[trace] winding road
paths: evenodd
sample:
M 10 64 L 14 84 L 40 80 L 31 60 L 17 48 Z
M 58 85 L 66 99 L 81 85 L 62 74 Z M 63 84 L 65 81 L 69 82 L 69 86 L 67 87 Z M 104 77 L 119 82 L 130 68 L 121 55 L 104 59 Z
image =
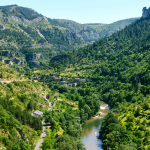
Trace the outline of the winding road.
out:
M 42 126 L 43 124 L 43 128 L 42 133 L 43 131 L 41 139 L 36 143 L 36 145 L 35 150 L 40 150 L 40 146 L 41 147 L 45 137 L 46 137 L 46 130 L 45 129 L 47 125 L 46 124 L 43 119 Z M 52 110 L 52 106 L 51 102 L 49 102 L 49 106 L 48 110 Z
M 43 127 L 42 134 L 41 138 L 36 144 L 35 150 L 40 150 L 40 149 L 45 137 L 46 137 L 46 130 L 45 129 L 47 125 L 46 124 L 43 119 L 42 123 Z M 25 80 L 0 80 L 1 85 L 2 84 L 6 83 L 10 83 L 14 81 L 27 81 Z M 52 110 L 52 106 L 51 102 L 49 102 L 49 106 L 48 110 Z
M 42 136 L 40 140 L 36 145 L 35 150 L 40 150 L 40 148 L 43 142 L 45 137 L 46 137 L 46 130 L 45 129 L 46 125 L 44 121 L 42 123 L 43 127 L 43 131 Z

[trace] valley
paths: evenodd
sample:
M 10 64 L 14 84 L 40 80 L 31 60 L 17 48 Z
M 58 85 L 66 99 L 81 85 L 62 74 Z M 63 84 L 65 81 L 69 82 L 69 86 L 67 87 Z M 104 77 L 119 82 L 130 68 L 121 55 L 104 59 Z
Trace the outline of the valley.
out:
M 0 59 L 1 61 L 11 65 L 20 72 L 30 74 L 29 72 L 34 68 L 39 68 L 45 64 L 47 64 L 52 57 L 58 54 L 78 49 L 94 42 L 98 40 L 122 29 L 139 18 L 134 18 L 122 20 L 111 24 L 80 24 L 76 22 L 68 20 L 59 19 L 51 19 L 39 14 L 33 10 L 28 8 L 20 7 L 16 5 L 11 5 L 9 6 L 1 6 L 0 9 Z
M 111 24 L 94 23 L 92 24 L 80 24 L 71 20 L 61 19 L 52 19 L 44 16 L 31 9 L 14 5 L 8 6 L 0 6 L 0 101 L 0 149 L 15 150 L 51 150 L 80 150 L 91 149 L 96 150 L 100 149 L 109 150 L 149 150 L 150 148 L 150 94 L 150 87 L 149 83 L 150 75 L 150 17 L 149 8 L 143 8 L 143 13 L 141 18 L 134 18 L 118 21 Z

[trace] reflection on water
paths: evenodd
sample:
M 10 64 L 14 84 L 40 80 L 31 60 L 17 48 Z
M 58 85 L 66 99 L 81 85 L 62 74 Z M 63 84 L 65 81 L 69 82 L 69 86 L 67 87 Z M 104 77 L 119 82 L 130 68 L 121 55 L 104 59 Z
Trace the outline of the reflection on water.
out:
M 93 118 L 87 121 L 86 122 L 83 126 L 82 129 L 83 127 L 83 132 L 81 138 L 81 139 L 83 142 L 87 150 L 102 150 L 102 141 L 98 139 L 99 134 L 99 130 L 102 124 L 102 121 L 105 115 L 108 113 L 109 109 L 108 105 L 104 103 L 101 105 L 100 112 L 101 110 L 101 115 L 98 117 Z

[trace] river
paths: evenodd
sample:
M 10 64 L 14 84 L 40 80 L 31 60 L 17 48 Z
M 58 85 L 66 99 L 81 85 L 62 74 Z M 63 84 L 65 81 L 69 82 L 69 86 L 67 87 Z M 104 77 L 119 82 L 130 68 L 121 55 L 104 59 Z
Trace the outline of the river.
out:
M 102 147 L 102 142 L 99 138 L 98 140 L 99 132 L 99 130 L 102 124 L 102 121 L 105 115 L 108 113 L 109 109 L 108 105 L 106 103 L 102 103 L 101 107 L 100 108 L 101 115 L 97 117 L 91 119 L 85 122 L 85 123 L 82 128 L 83 129 L 83 133 L 82 134 L 81 139 L 84 144 L 86 148 L 86 150 L 103 150 Z

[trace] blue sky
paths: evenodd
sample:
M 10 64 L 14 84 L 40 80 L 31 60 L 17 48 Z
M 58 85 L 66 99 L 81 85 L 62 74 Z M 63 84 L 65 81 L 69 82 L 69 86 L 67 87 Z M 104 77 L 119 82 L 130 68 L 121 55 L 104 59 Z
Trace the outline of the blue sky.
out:
M 150 7 L 150 0 L 99 0 L 40 0 L 42 1 L 36 0 L 23 0 L 25 1 L 19 0 L 3 0 L 5 1 L 1 1 L 0 5 L 2 6 L 16 4 L 20 6 L 31 8 L 45 16 L 54 19 L 52 18 L 61 19 L 67 19 L 75 21 L 79 23 L 111 23 L 120 20 L 124 19 L 137 17 L 141 17 L 142 13 L 142 8 L 145 7 Z

